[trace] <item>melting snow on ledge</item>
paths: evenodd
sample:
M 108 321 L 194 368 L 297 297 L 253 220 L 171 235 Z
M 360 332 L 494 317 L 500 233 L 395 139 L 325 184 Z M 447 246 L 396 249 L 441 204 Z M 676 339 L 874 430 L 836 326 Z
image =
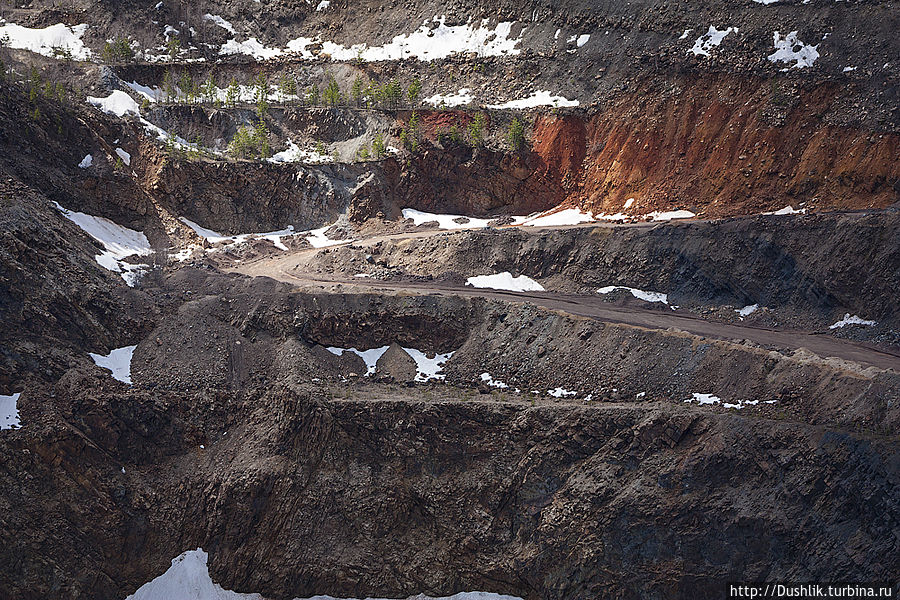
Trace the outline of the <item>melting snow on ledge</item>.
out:
M 667 294 L 653 291 L 646 291 L 625 286 L 605 286 L 597 290 L 598 293 L 603 294 L 611 293 L 617 290 L 627 290 L 635 297 L 642 300 L 653 303 L 662 303 L 668 305 L 668 299 Z
M 733 27 L 729 27 L 723 30 L 719 30 L 714 26 L 711 25 L 706 33 L 697 38 L 693 47 L 688 52 L 696 55 L 709 56 L 712 48 L 719 45 L 729 33 L 737 33 L 739 28 Z
M 314 44 L 321 44 L 321 55 L 336 61 L 349 61 L 360 60 L 369 62 L 408 59 L 431 61 L 448 57 L 454 54 L 472 52 L 482 57 L 520 54 L 519 39 L 509 39 L 514 22 L 501 22 L 494 28 L 488 28 L 488 21 L 483 19 L 477 27 L 470 24 L 451 26 L 445 25 L 446 17 L 442 16 L 423 21 L 423 26 L 411 33 L 397 35 L 387 44 L 371 47 L 363 43 L 348 47 L 318 38 L 299 37 L 288 42 L 285 49 L 266 47 L 254 37 L 242 42 L 231 39 L 220 48 L 220 55 L 245 54 L 263 60 L 294 52 L 307 60 L 317 58 L 307 47 Z
M 491 109 L 523 109 L 541 106 L 566 107 L 575 107 L 580 105 L 579 100 L 569 100 L 562 96 L 552 95 L 550 91 L 546 90 L 537 90 L 530 97 L 509 101 L 501 104 L 491 105 L 487 107 Z
M 20 428 L 19 411 L 18 413 L 17 403 L 20 393 L 15 393 L 11 395 L 0 395 L 0 430 L 15 429 Z
M 139 106 L 133 98 L 125 92 L 120 90 L 114 90 L 107 98 L 93 97 L 87 97 L 87 102 L 97 107 L 102 111 L 106 113 L 121 117 L 128 113 L 132 113 L 136 115 L 140 114 Z
M 410 208 L 406 208 L 401 211 L 404 219 L 412 219 L 416 226 L 431 222 L 437 222 L 440 229 L 457 229 L 480 228 L 487 227 L 492 218 L 487 219 L 481 218 L 468 217 L 461 215 L 429 213 Z
M 549 214 L 542 214 L 532 218 L 527 218 L 521 221 L 521 225 L 534 227 L 543 226 L 557 226 L 576 225 L 582 223 L 595 221 L 593 215 L 582 211 L 576 208 L 571 208 Z
M 235 34 L 235 30 L 231 23 L 222 17 L 218 15 L 213 15 L 207 12 L 203 17 L 203 19 L 209 21 L 218 26 L 228 31 L 233 34 Z
M 451 94 L 445 95 L 437 94 L 428 98 L 424 99 L 425 103 L 438 107 L 442 106 L 447 107 L 454 107 L 471 103 L 474 98 L 469 88 L 462 88 L 455 94 Z
M 282 237 L 303 236 L 315 248 L 319 248 L 348 242 L 353 240 L 332 240 L 324 234 L 333 225 L 327 225 L 321 228 L 300 232 L 295 232 L 293 226 L 289 226 L 285 229 L 271 232 L 240 234 L 230 236 L 221 234 L 206 228 L 182 216 L 181 221 L 210 243 L 241 244 L 254 239 L 262 239 L 270 241 L 274 246 L 287 252 L 288 248 L 282 241 Z
M 128 263 L 123 260 L 131 256 L 146 256 L 153 252 L 148 240 L 143 233 L 119 225 L 108 219 L 87 214 L 68 210 L 54 202 L 54 206 L 68 219 L 77 225 L 84 231 L 103 245 L 106 251 L 102 254 L 94 256 L 97 263 L 111 271 L 120 273 L 127 285 L 134 287 L 140 275 L 149 265 Z
M 478 288 L 485 288 L 512 291 L 520 292 L 537 291 L 545 291 L 545 288 L 529 277 L 522 275 L 514 277 L 508 272 L 504 272 L 492 275 L 475 276 L 467 278 L 466 285 Z
M 759 400 L 740 400 L 736 403 L 731 403 L 725 402 L 720 398 L 712 394 L 696 393 L 692 393 L 692 397 L 683 402 L 690 403 L 696 402 L 700 405 L 720 405 L 725 408 L 734 409 L 742 409 L 746 406 L 755 406 L 761 403 Z M 762 402 L 765 404 L 774 404 L 778 400 L 768 400 Z
M 646 217 L 650 217 L 652 221 L 666 221 L 692 218 L 696 216 L 693 212 L 686 210 L 675 210 L 673 211 L 655 211 L 647 214 Z
M 132 345 L 112 350 L 107 356 L 91 353 L 89 355 L 97 366 L 111 371 L 113 378 L 130 385 L 132 383 L 131 378 L 131 363 L 136 345 Z
M 873 326 L 877 324 L 875 320 L 866 320 L 856 315 L 851 316 L 849 313 L 845 313 L 843 318 L 830 326 L 829 328 L 832 329 L 842 328 L 849 325 Z
M 444 380 L 446 376 L 442 373 L 443 365 L 453 356 L 454 351 L 441 354 L 434 353 L 433 359 L 419 349 L 400 347 L 416 362 L 416 371 L 415 382 L 426 382 L 430 380 Z M 366 377 L 371 376 L 375 373 L 377 362 L 384 354 L 390 346 L 381 347 L 367 350 L 359 350 L 355 348 L 325 347 L 329 352 L 340 357 L 347 351 L 362 358 L 367 368 Z
M 751 305 L 747 305 L 740 309 L 735 309 L 735 311 L 740 317 L 742 321 L 745 316 L 746 317 L 753 313 L 759 309 L 759 304 L 753 304 Z
M 485 372 L 481 374 L 481 381 L 490 387 L 501 389 L 508 389 L 509 385 L 501 381 L 494 379 L 489 373 Z
M 45 56 L 59 58 L 55 52 L 55 49 L 67 50 L 75 60 L 88 60 L 91 56 L 91 50 L 85 46 L 81 38 L 88 27 L 87 23 L 71 27 L 60 23 L 41 29 L 34 29 L 12 24 L 0 25 L 0 39 L 7 35 L 9 39 L 8 47 L 16 49 L 28 50 Z
M 765 212 L 761 215 L 773 215 L 778 216 L 798 214 L 806 214 L 807 210 L 806 208 L 801 208 L 798 210 L 794 209 L 791 205 L 785 207 L 776 211 L 770 212 Z
M 805 45 L 802 41 L 798 40 L 797 31 L 792 31 L 783 38 L 781 37 L 779 31 L 774 31 L 774 40 L 775 52 L 767 57 L 770 62 L 796 62 L 789 68 L 799 68 L 812 67 L 814 63 L 820 56 L 817 50 L 818 46 Z
M 177 598 L 179 600 L 265 600 L 261 595 L 254 593 L 240 593 L 224 589 L 212 581 L 208 569 L 208 554 L 201 548 L 182 553 L 171 561 L 171 565 L 166 572 L 140 587 L 133 595 L 127 597 L 126 600 L 168 600 Z M 523 600 L 516 597 L 484 592 L 462 592 L 449 597 L 433 598 L 421 595 L 412 597 L 406 600 Z M 328 596 L 315 596 L 311 598 L 294 600 L 341 600 Z M 369 598 L 365 600 L 385 600 Z

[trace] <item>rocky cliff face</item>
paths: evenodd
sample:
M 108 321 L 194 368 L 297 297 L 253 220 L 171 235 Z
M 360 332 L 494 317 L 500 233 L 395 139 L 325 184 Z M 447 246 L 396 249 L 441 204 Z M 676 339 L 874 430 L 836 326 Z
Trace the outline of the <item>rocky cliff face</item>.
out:
M 2 555 L 8 567 L 0 586 L 6 596 L 27 598 L 51 595 L 121 597 L 155 575 L 182 549 L 202 546 L 210 552 L 212 577 L 229 589 L 260 592 L 271 598 L 303 597 L 322 592 L 349 597 L 405 595 L 423 591 L 438 595 L 469 589 L 485 589 L 533 598 L 563 599 L 601 596 L 674 598 L 697 593 L 715 595 L 734 579 L 891 579 L 898 567 L 890 532 L 898 527 L 897 443 L 793 423 L 697 413 L 675 406 L 545 408 L 493 402 L 438 402 L 380 400 L 317 400 L 304 391 L 280 389 L 237 396 L 221 392 L 176 399 L 161 392 L 106 390 L 95 380 L 90 397 L 75 387 L 58 391 L 65 404 L 43 396 L 29 415 L 35 424 L 25 438 L 2 440 L 7 498 L 18 509 L 4 514 Z M 40 522 L 44 536 L 27 540 L 17 533 Z

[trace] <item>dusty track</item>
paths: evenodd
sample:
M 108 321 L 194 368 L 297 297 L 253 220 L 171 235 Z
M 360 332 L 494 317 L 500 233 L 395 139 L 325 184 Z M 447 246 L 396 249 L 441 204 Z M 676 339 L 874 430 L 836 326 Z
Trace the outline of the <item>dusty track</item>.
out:
M 705 320 L 693 314 L 675 310 L 615 305 L 598 297 L 550 292 L 516 292 L 460 286 L 439 281 L 419 282 L 401 281 L 395 282 L 310 273 L 304 267 L 309 257 L 322 249 L 305 249 L 226 267 L 227 271 L 253 276 L 263 276 L 303 286 L 341 286 L 345 291 L 432 294 L 485 298 L 507 302 L 529 302 L 545 308 L 606 322 L 625 324 L 659 330 L 675 329 L 703 337 L 756 344 L 763 347 L 791 351 L 804 349 L 823 358 L 835 358 L 867 366 L 900 371 L 900 356 L 881 349 L 812 331 L 764 328 Z M 417 232 L 379 236 L 354 242 L 358 245 L 368 246 L 387 239 L 397 240 L 446 233 L 441 231 Z

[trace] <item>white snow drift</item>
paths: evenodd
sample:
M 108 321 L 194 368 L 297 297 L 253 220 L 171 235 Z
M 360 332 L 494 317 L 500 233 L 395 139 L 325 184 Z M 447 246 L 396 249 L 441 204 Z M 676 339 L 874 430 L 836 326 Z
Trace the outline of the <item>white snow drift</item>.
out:
M 543 226 L 562 226 L 575 225 L 586 222 L 591 222 L 595 220 L 592 214 L 584 212 L 576 208 L 570 208 L 548 214 L 544 213 L 532 218 L 530 217 L 522 221 L 521 225 L 534 227 Z
M 597 292 L 604 295 L 619 290 L 627 290 L 635 297 L 644 301 L 654 303 L 662 303 L 668 305 L 668 299 L 667 294 L 653 291 L 647 291 L 625 286 L 605 286 L 597 290 Z
M 130 385 L 132 383 L 131 378 L 131 363 L 136 345 L 132 345 L 112 350 L 108 355 L 101 355 L 92 353 L 88 353 L 96 365 L 102 368 L 110 370 L 113 378 Z
M 468 277 L 466 283 L 467 286 L 520 292 L 535 291 L 545 291 L 544 287 L 529 277 L 522 275 L 514 277 L 508 272 L 497 273 L 499 274 Z
M 18 413 L 17 403 L 20 393 L 15 393 L 11 395 L 0 395 L 0 430 L 17 429 L 20 427 L 19 411 Z
M 410 59 L 429 61 L 445 58 L 458 53 L 473 53 L 480 57 L 518 55 L 521 51 L 517 46 L 521 39 L 510 39 L 513 22 L 499 22 L 495 28 L 489 28 L 489 20 L 482 20 L 476 26 L 470 23 L 453 26 L 446 25 L 446 16 L 427 18 L 421 27 L 411 33 L 397 35 L 389 42 L 380 46 L 370 46 L 364 43 L 347 46 L 318 38 L 300 37 L 289 41 L 284 49 L 264 46 L 254 36 L 240 43 L 235 39 L 228 40 L 220 49 L 220 54 L 245 54 L 262 61 L 289 53 L 299 54 L 302 59 L 313 59 L 317 57 L 307 46 L 321 44 L 321 56 L 337 61 L 351 61 L 360 60 L 369 62 Z
M 686 403 L 691 403 L 695 402 L 700 405 L 720 405 L 724 408 L 740 410 L 747 406 L 755 406 L 760 404 L 760 400 L 739 400 L 735 403 L 731 403 L 724 401 L 719 397 L 712 394 L 700 393 L 692 393 L 692 397 L 683 401 Z M 764 404 L 774 404 L 778 400 L 767 400 L 761 402 Z
M 437 94 L 423 100 L 426 103 L 435 106 L 454 107 L 471 103 L 474 98 L 469 88 L 462 88 L 455 94 L 449 94 L 445 95 Z
M 208 569 L 208 554 L 201 548 L 182 553 L 171 561 L 171 565 L 166 572 L 140 587 L 133 595 L 127 597 L 126 600 L 265 600 L 261 595 L 254 593 L 240 593 L 224 589 L 212 581 Z M 484 592 L 462 592 L 449 597 L 433 598 L 422 595 L 412 597 L 407 600 L 523 600 L 516 597 Z M 342 600 L 333 597 L 320 595 L 305 599 L 294 600 Z M 365 600 L 385 600 L 369 598 Z
M 711 25 L 706 33 L 697 38 L 693 47 L 687 52 L 700 56 L 710 56 L 710 50 L 714 47 L 719 46 L 727 35 L 733 32 L 738 33 L 738 27 L 729 27 L 720 31 L 714 26 Z
M 849 325 L 873 326 L 877 324 L 875 320 L 866 320 L 856 315 L 851 316 L 849 313 L 845 313 L 844 317 L 828 327 L 832 329 L 842 328 Z
M 773 36 L 774 40 L 775 52 L 768 56 L 768 60 L 772 62 L 795 62 L 790 68 L 801 68 L 812 67 L 815 62 L 819 57 L 818 46 L 807 45 L 798 39 L 798 31 L 792 31 L 782 38 L 779 32 L 775 31 Z
M 11 48 L 27 50 L 50 57 L 58 57 L 58 51 L 68 51 L 75 60 L 88 60 L 91 56 L 91 50 L 86 47 L 81 39 L 88 27 L 87 23 L 70 27 L 61 23 L 37 30 L 9 23 L 0 26 L 0 39 L 6 36 L 10 39 L 8 43 Z
M 119 225 L 108 219 L 87 214 L 67 210 L 54 201 L 54 206 L 67 218 L 104 246 L 105 252 L 95 256 L 95 260 L 102 266 L 111 271 L 121 273 L 122 277 L 129 286 L 133 287 L 140 275 L 150 265 L 142 264 L 133 264 L 123 260 L 131 256 L 146 256 L 153 252 L 148 240 L 143 233 Z
M 574 107 L 579 106 L 579 100 L 569 100 L 562 96 L 554 95 L 549 90 L 537 90 L 529 96 L 525 98 L 510 101 L 500 104 L 488 105 L 488 108 L 495 109 L 523 109 L 541 106 L 566 107 Z
M 319 248 L 348 242 L 353 240 L 332 240 L 324 234 L 333 225 L 327 225 L 317 229 L 307 231 L 297 232 L 289 225 L 286 229 L 269 232 L 228 235 L 221 234 L 206 228 L 182 216 L 181 221 L 192 229 L 200 236 L 212 244 L 241 244 L 256 239 L 269 240 L 276 247 L 287 252 L 288 248 L 283 242 L 281 238 L 290 237 L 304 237 L 315 248 Z
M 140 114 L 139 106 L 133 98 L 125 92 L 120 90 L 114 90 L 107 98 L 93 97 L 87 97 L 87 102 L 97 107 L 105 113 L 121 117 L 127 114 L 131 113 L 136 115 Z
M 430 380 L 444 380 L 446 375 L 442 373 L 443 365 L 453 356 L 454 351 L 441 354 L 435 353 L 429 358 L 428 354 L 420 350 L 400 346 L 415 361 L 417 372 L 414 381 L 421 382 L 426 382 Z M 360 350 L 353 348 L 328 347 L 325 349 L 337 356 L 342 356 L 346 351 L 361 357 L 367 366 L 366 377 L 375 374 L 377 362 L 384 354 L 390 346 L 381 347 L 367 350 Z
M 412 219 L 416 226 L 431 222 L 437 222 L 440 229 L 459 229 L 480 228 L 487 227 L 489 222 L 494 219 L 487 219 L 463 216 L 463 215 L 429 213 L 410 208 L 406 208 L 401 211 L 404 219 Z

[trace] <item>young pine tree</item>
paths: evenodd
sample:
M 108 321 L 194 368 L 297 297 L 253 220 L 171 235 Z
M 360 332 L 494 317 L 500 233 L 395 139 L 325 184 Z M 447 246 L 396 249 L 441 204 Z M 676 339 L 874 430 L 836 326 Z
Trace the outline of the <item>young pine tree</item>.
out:
M 422 87 L 421 81 L 416 77 L 410 84 L 407 91 L 407 96 L 411 105 L 416 105 L 420 95 Z
M 329 106 L 334 107 L 338 106 L 340 102 L 341 96 L 339 87 L 335 79 L 331 77 L 327 86 L 324 92 L 325 103 Z
M 509 127 L 507 136 L 511 147 L 513 151 L 518 152 L 524 149 L 525 145 L 525 133 L 523 123 L 516 117 L 514 117 Z

